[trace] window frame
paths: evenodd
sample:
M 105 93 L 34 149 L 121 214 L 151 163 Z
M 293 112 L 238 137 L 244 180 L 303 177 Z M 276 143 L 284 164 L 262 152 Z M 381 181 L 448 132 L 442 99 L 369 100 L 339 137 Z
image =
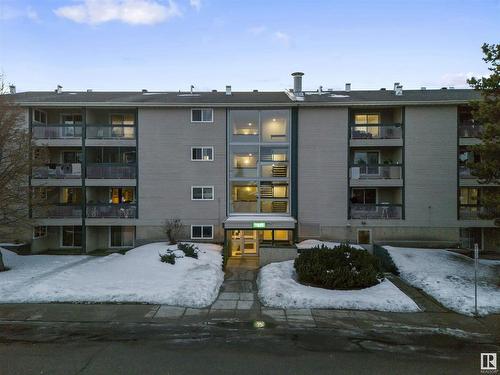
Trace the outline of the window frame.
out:
M 382 118 L 381 113 L 372 112 L 362 113 L 354 113 L 353 122 L 354 125 L 357 126 L 367 126 L 365 127 L 374 126 L 380 126 L 382 123 Z M 363 124 L 360 124 L 356 123 L 356 116 L 366 116 L 366 120 L 367 122 Z M 378 116 L 378 123 L 374 124 L 370 124 L 368 121 L 368 116 Z
M 191 119 L 191 123 L 213 123 L 214 121 L 214 109 L 212 108 L 191 108 L 190 115 L 191 113 L 190 121 Z M 205 110 L 210 110 L 211 112 L 211 121 L 203 120 L 203 111 Z M 201 111 L 201 120 L 199 121 L 193 119 L 193 112 L 195 111 L 197 110 Z
M 63 239 L 64 227 L 71 227 L 75 228 L 76 227 L 80 227 L 80 233 L 82 237 L 81 240 L 82 245 L 83 243 L 83 230 L 82 226 L 74 225 L 65 225 L 60 227 L 60 247 L 63 248 L 81 248 L 82 246 L 83 245 L 78 246 L 77 244 L 75 247 L 74 242 L 74 231 L 73 234 L 73 245 L 70 246 L 66 245 L 63 244 Z
M 135 247 L 136 235 L 136 231 L 134 226 L 130 226 L 133 228 L 133 239 L 132 244 L 131 246 L 127 245 L 116 246 L 112 245 L 112 234 L 111 236 L 112 227 L 119 227 L 121 228 L 126 227 L 130 227 L 128 226 L 109 226 L 108 229 L 108 244 L 109 248 L 115 249 L 126 248 L 131 248 Z M 123 242 L 123 238 L 121 238 L 121 242 Z M 121 234 L 123 237 L 123 232 Z
M 200 186 L 196 185 L 198 186 L 191 186 L 191 200 L 194 201 L 213 201 L 214 199 L 214 186 Z M 206 189 L 204 188 L 208 188 L 212 189 L 212 198 L 204 198 L 204 193 L 203 189 Z M 194 189 L 202 189 L 202 198 L 200 199 L 194 198 Z
M 214 226 L 212 225 L 195 224 L 190 226 L 190 231 L 191 239 L 196 240 L 209 240 L 213 239 L 214 231 Z M 201 237 L 194 237 L 193 234 L 193 228 L 196 227 L 200 227 L 201 229 Z M 203 235 L 203 231 L 204 227 L 210 227 L 211 229 L 211 237 L 204 237 Z
M 34 239 L 38 239 L 45 238 L 48 236 L 48 230 L 47 226 L 38 226 L 38 225 L 33 227 L 33 234 L 32 238 Z M 42 235 L 36 235 L 36 230 L 37 228 L 41 229 L 44 228 L 44 234 Z
M 200 162 L 213 162 L 214 160 L 215 155 L 214 150 L 214 146 L 192 146 L 191 149 L 191 161 Z M 203 149 L 211 149 L 212 154 L 212 158 L 207 160 L 203 159 Z M 193 159 L 193 150 L 195 149 L 201 149 L 202 158 L 200 159 Z

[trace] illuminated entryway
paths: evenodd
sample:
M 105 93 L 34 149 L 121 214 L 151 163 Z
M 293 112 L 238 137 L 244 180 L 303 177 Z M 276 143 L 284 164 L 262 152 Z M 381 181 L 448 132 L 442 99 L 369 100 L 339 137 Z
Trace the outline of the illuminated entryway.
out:
M 239 257 L 244 256 L 258 256 L 260 247 L 276 247 L 291 246 L 293 243 L 293 230 L 262 230 L 240 229 L 226 231 L 229 242 L 230 256 L 235 256 Z

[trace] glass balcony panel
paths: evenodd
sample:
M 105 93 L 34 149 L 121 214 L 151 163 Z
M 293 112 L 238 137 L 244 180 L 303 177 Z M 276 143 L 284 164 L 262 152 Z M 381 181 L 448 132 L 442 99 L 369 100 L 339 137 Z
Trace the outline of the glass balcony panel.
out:
M 259 112 L 255 110 L 231 110 L 231 141 L 236 142 L 259 142 Z
M 386 204 L 350 204 L 350 213 L 351 219 L 402 219 L 402 205 Z
M 86 130 L 86 137 L 89 139 L 135 139 L 135 126 L 88 126 Z
M 106 205 L 100 204 L 98 205 L 87 205 L 87 218 L 136 218 L 136 205 L 130 204 L 110 204 Z
M 231 178 L 256 178 L 258 175 L 258 170 L 257 166 L 258 158 L 258 146 L 246 146 L 242 145 L 238 146 L 231 146 Z
M 387 165 L 381 164 L 371 165 L 357 165 L 350 168 L 350 177 L 353 179 L 401 179 L 402 173 L 402 166 L 398 165 Z
M 87 178 L 96 179 L 136 179 L 136 165 L 106 164 L 94 164 L 87 166 Z
M 281 163 L 275 162 L 277 163 L 270 163 L 272 164 L 267 163 L 261 165 L 261 177 L 266 178 L 287 178 L 288 176 L 288 164 L 286 163 Z
M 81 178 L 81 163 L 66 163 L 64 164 L 51 164 L 44 166 L 38 166 L 32 168 L 32 178 L 37 179 L 77 179 Z
M 257 182 L 248 182 L 243 183 L 233 182 L 231 184 L 231 211 L 235 213 L 257 213 L 257 195 L 258 197 Z
M 32 126 L 32 137 L 35 139 L 54 139 L 77 138 L 82 138 L 82 127 L 79 125 L 70 126 L 72 125 L 52 125 L 50 126 Z
M 51 205 L 36 207 L 33 208 L 32 213 L 33 218 L 82 218 L 82 209 L 81 205 L 63 204 L 54 204 L 56 205 Z
M 402 139 L 402 127 L 398 125 L 372 125 L 368 126 L 351 126 L 351 139 Z

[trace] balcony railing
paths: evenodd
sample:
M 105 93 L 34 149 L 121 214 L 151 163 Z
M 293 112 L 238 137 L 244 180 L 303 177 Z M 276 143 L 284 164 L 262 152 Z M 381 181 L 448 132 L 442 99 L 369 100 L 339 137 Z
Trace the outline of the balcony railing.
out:
M 495 212 L 493 209 L 485 207 L 475 204 L 461 204 L 459 210 L 459 218 L 463 220 L 483 220 L 493 219 L 500 216 L 499 213 Z
M 64 164 L 51 164 L 44 166 L 37 166 L 32 168 L 32 178 L 37 179 L 77 179 L 81 178 L 81 163 L 66 163 Z
M 38 207 L 34 207 L 32 213 L 33 218 L 82 218 L 82 209 L 81 205 L 69 204 L 63 204 L 58 204 Z
M 459 137 L 466 138 L 478 138 L 481 136 L 483 129 L 482 125 L 477 124 L 470 122 L 465 122 L 459 125 Z
M 366 204 L 350 203 L 350 219 L 400 219 L 402 218 L 402 205 L 398 204 L 383 204 Z
M 92 179 L 136 179 L 136 168 L 135 164 L 108 164 L 100 163 L 98 164 L 94 164 L 88 165 L 86 170 L 87 172 L 86 177 Z
M 462 178 L 478 178 L 474 176 L 473 176 L 470 168 L 466 166 L 462 165 L 460 165 L 459 168 L 459 177 Z
M 350 179 L 359 179 L 363 180 L 372 179 L 402 179 L 402 165 L 376 164 L 367 164 L 363 165 L 355 165 L 350 168 Z
M 135 129 L 135 125 L 87 125 L 86 130 L 86 138 L 89 139 L 136 139 Z
M 33 125 L 32 130 L 32 137 L 35 139 L 67 139 L 82 138 L 82 126 L 80 125 Z
M 135 204 L 89 204 L 86 209 L 87 213 L 87 218 L 135 218 L 136 214 L 137 208 Z
M 402 139 L 403 133 L 401 124 L 382 124 L 378 125 L 351 125 L 350 130 L 350 135 L 351 139 Z

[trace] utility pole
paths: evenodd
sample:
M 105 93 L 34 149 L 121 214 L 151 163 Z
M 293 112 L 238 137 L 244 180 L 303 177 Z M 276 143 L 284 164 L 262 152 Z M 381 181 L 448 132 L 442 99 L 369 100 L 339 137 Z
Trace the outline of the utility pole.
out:
M 477 278 L 478 262 L 479 248 L 477 243 L 475 243 L 474 246 L 474 291 L 475 311 L 475 315 L 478 316 L 477 297 Z

